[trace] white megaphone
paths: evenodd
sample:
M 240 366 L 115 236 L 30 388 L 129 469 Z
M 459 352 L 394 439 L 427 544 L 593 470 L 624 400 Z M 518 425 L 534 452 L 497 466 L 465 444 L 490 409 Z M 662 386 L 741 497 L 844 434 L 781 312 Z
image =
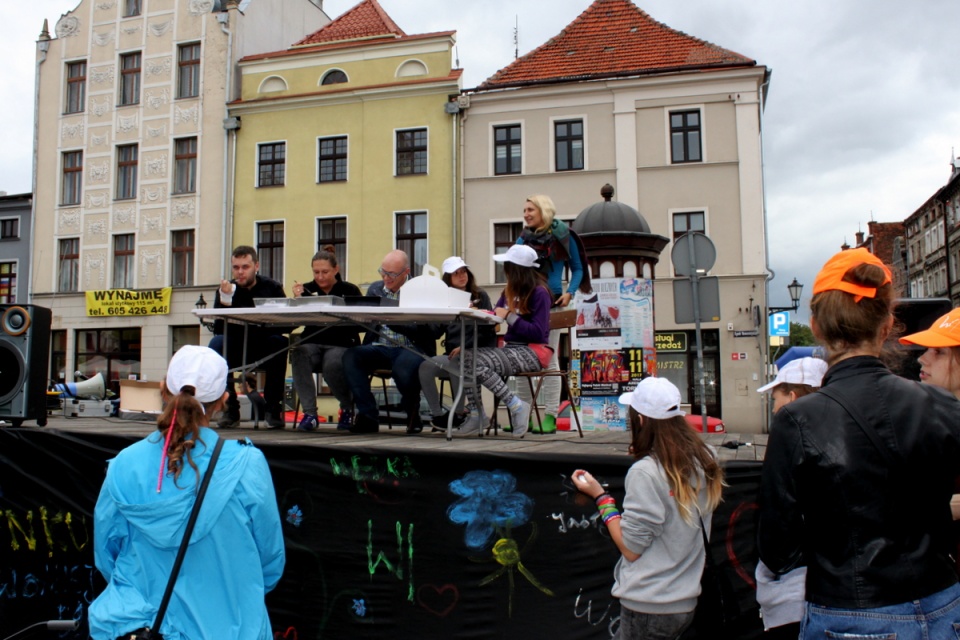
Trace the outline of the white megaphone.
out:
M 76 382 L 70 382 L 63 384 L 55 384 L 53 390 L 60 392 L 61 397 L 85 398 L 99 400 L 104 398 L 106 394 L 105 382 L 102 373 L 98 373 L 89 379 Z

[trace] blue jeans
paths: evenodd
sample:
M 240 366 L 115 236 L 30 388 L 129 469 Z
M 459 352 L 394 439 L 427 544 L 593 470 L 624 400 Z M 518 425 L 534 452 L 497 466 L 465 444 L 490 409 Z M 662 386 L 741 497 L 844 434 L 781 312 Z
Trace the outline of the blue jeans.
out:
M 347 349 L 343 359 L 344 374 L 353 396 L 357 414 L 375 419 L 379 417 L 379 407 L 371 389 L 369 377 L 375 369 L 391 369 L 397 388 L 401 395 L 403 408 L 409 416 L 419 416 L 420 392 L 419 368 L 425 357 L 402 348 L 379 344 L 369 344 Z
M 612 640 L 677 640 L 692 623 L 694 618 L 694 612 L 671 614 L 653 614 L 636 612 L 621 606 L 619 626 Z
M 844 640 L 946 640 L 960 638 L 960 585 L 955 585 L 919 600 L 878 608 L 854 610 L 824 607 L 807 602 L 801 628 L 801 640 L 840 638 Z

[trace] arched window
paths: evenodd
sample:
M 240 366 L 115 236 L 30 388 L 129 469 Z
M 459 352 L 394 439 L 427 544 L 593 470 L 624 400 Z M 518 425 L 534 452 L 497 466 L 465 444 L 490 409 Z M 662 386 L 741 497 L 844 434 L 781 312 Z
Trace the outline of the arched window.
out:
M 269 76 L 262 81 L 259 88 L 259 93 L 264 93 L 284 91 L 288 89 L 286 81 L 281 76 Z
M 321 80 L 321 86 L 330 85 L 348 82 L 348 76 L 341 70 L 335 69 L 326 73 Z
M 417 60 L 407 60 L 398 67 L 397 73 L 397 77 L 402 77 L 421 76 L 427 74 L 427 68 L 425 64 Z

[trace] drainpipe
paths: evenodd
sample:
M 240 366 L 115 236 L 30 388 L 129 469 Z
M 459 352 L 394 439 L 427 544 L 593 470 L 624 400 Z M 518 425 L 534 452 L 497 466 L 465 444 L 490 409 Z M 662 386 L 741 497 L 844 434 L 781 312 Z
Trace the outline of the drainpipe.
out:
M 758 102 L 760 128 L 761 180 L 763 192 L 762 200 L 763 212 L 765 264 L 767 272 L 771 275 L 764 280 L 764 299 L 765 303 L 761 316 L 761 323 L 767 325 L 768 323 L 767 309 L 769 305 L 769 281 L 774 278 L 775 274 L 769 265 L 770 254 L 769 247 L 769 225 L 768 225 L 764 166 L 765 162 L 763 143 L 763 118 L 765 102 L 765 90 L 769 86 L 772 72 L 767 70 L 764 80 L 759 89 Z M 770 345 L 769 336 L 767 336 L 767 326 L 758 327 L 759 335 L 763 337 L 761 349 L 763 364 L 764 384 L 766 384 Z M 767 403 L 770 394 L 760 394 L 765 397 L 761 400 L 764 412 L 762 423 L 762 433 L 769 433 L 769 426 L 770 410 Z
M 218 285 L 220 279 L 229 276 L 230 255 L 233 249 L 228 243 L 228 233 L 232 233 L 233 223 L 233 195 L 228 174 L 232 173 L 233 169 L 230 153 L 230 143 L 231 131 L 225 131 L 223 146 L 223 158 L 224 166 L 222 182 L 223 199 L 221 218 L 222 222 L 221 239 L 221 249 L 222 265 L 221 274 L 216 278 Z M 227 36 L 227 46 L 225 84 L 224 120 L 225 124 L 230 117 L 227 105 L 233 98 L 233 73 L 232 48 L 233 32 L 229 29 L 230 19 L 229 11 L 236 8 L 236 2 L 229 2 L 227 6 L 227 10 L 216 15 L 223 33 Z
M 48 20 L 44 19 L 42 29 L 37 42 L 38 59 L 36 63 L 35 74 L 35 85 L 34 108 L 31 198 L 30 242 L 36 244 L 37 196 L 38 155 L 39 139 L 40 76 L 41 66 L 46 60 L 51 38 L 48 29 Z M 31 257 L 31 263 L 29 267 L 27 283 L 27 301 L 32 302 L 35 265 Z
M 452 215 L 452 231 L 451 235 L 452 249 L 451 255 L 462 255 L 458 249 L 458 214 L 457 203 L 458 169 L 459 165 L 458 142 L 459 138 L 458 134 L 460 118 L 458 113 L 453 113 L 453 120 L 452 145 L 451 151 L 453 156 L 451 165 L 452 173 L 451 213 Z

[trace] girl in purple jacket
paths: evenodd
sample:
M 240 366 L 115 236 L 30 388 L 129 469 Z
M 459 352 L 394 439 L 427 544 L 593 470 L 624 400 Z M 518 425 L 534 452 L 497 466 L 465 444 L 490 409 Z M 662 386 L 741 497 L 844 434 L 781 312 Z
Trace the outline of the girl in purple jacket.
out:
M 514 435 L 522 436 L 527 430 L 531 406 L 511 391 L 505 381 L 507 377 L 524 372 L 540 371 L 549 363 L 552 351 L 548 344 L 549 330 L 549 311 L 552 304 L 552 297 L 538 271 L 537 253 L 526 245 L 513 245 L 504 254 L 494 255 L 493 260 L 504 263 L 506 286 L 493 311 L 508 324 L 502 348 L 481 348 L 476 351 L 476 370 L 477 382 L 487 388 L 509 410 Z M 461 434 L 479 433 L 485 421 L 478 388 L 469 384 L 466 388 L 470 416 L 460 429 Z M 473 350 L 464 350 L 465 369 L 470 370 Z

